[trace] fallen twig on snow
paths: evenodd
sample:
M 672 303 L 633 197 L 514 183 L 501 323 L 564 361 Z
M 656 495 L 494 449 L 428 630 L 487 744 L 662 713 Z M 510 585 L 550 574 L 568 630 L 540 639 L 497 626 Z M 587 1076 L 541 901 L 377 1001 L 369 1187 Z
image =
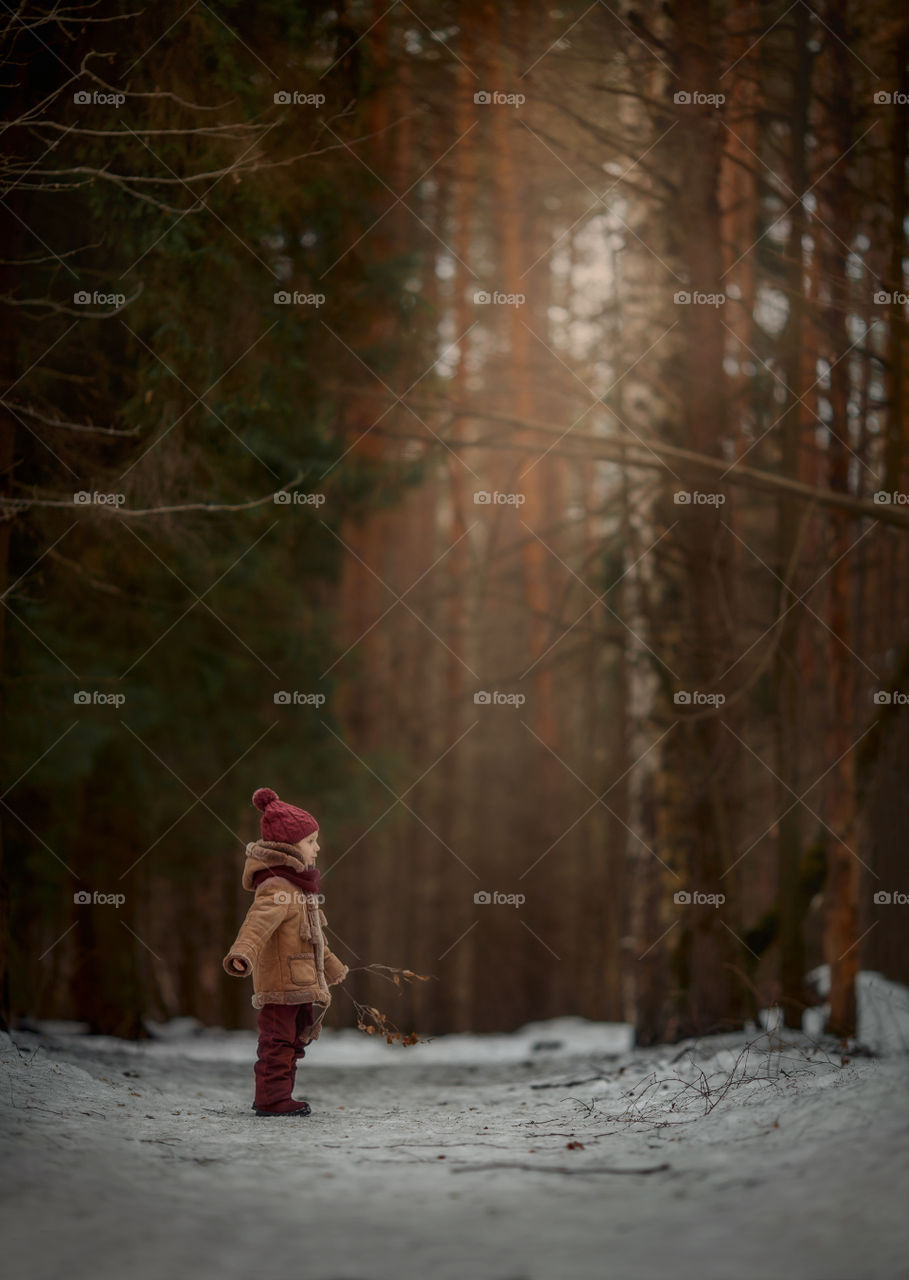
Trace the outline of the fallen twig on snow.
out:
M 703 1102 L 702 1115 L 708 1115 L 725 1100 L 731 1091 L 746 1086 L 777 1086 L 783 1079 L 787 1081 L 797 1073 L 782 1068 L 782 1049 L 792 1047 L 774 1039 L 766 1032 L 742 1046 L 729 1068 L 714 1069 L 709 1075 L 692 1057 L 693 1045 L 671 1059 L 674 1065 L 685 1052 L 695 1080 L 685 1080 L 681 1074 L 660 1078 L 654 1070 L 627 1093 L 629 1102 L 624 1112 L 609 1119 L 646 1122 L 661 1127 L 690 1121 L 693 1117 L 670 1121 L 664 1118 L 667 1112 L 677 1114 L 688 1109 L 682 1100 L 690 1092 Z M 752 1070 L 750 1056 L 754 1053 L 763 1053 L 775 1059 L 775 1070 L 768 1061 L 760 1073 Z M 676 1089 L 667 1097 L 650 1097 L 654 1090 L 667 1091 L 672 1085 Z M 800 1059 L 806 1070 L 813 1059 L 803 1051 Z M 758 1049 L 760 1042 L 767 1039 L 767 1050 Z M 826 1065 L 841 1068 L 828 1059 Z M 812 1052 L 818 1048 L 812 1044 Z
M 529 1171 L 565 1174 L 591 1174 L 600 1173 L 620 1175 L 647 1175 L 668 1171 L 671 1167 L 668 1163 L 642 1168 L 619 1168 L 608 1166 L 595 1166 L 577 1167 L 536 1165 L 517 1162 L 508 1162 L 503 1161 L 483 1164 L 466 1164 L 458 1166 L 451 1166 L 453 1172 L 461 1172 L 509 1168 Z

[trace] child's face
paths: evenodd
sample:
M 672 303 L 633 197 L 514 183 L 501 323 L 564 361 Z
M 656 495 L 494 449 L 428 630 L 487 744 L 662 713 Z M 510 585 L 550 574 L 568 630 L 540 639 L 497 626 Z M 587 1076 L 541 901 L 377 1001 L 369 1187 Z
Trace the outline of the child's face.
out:
M 319 831 L 317 830 L 307 837 L 298 842 L 297 846 L 300 850 L 302 859 L 305 865 L 309 866 L 314 865 L 319 851 Z

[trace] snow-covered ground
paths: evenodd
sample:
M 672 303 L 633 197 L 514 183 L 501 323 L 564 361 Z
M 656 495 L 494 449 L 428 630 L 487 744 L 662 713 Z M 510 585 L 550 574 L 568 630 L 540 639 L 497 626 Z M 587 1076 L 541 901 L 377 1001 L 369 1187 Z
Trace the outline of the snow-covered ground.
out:
M 2 1258 L 11 1277 L 153 1280 L 311 1277 L 315 1280 L 602 1280 L 760 1280 L 782 1274 L 801 1280 L 894 1280 L 909 1276 L 909 1055 L 842 1057 L 833 1041 L 770 1029 L 648 1049 L 632 1048 L 630 1028 L 565 1017 L 497 1036 L 453 1035 L 407 1047 L 327 1027 L 299 1067 L 296 1096 L 308 1098 L 314 1113 L 305 1119 L 257 1119 L 250 1110 L 255 1035 L 203 1029 L 180 1019 L 141 1044 L 76 1034 L 73 1025 L 53 1024 L 0 1037 L 0 1130 L 3 1142 Z M 905 1001 L 905 992 L 880 989 L 880 999 Z

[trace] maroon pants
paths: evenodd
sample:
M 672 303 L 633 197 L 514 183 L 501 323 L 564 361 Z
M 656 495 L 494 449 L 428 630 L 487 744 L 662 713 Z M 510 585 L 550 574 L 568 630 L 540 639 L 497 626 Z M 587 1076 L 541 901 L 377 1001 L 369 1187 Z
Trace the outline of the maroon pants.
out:
M 310 1002 L 294 1005 L 266 1004 L 260 1009 L 258 1017 L 258 1048 L 255 1069 L 255 1107 L 267 1107 L 291 1099 L 295 1081 L 297 1059 L 305 1056 L 304 1041 L 314 1022 L 313 1006 Z

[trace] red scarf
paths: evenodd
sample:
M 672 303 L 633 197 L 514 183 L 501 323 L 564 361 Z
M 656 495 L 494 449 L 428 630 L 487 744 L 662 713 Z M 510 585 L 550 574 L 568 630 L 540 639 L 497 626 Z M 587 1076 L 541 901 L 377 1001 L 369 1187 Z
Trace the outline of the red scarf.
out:
M 287 880 L 307 894 L 318 894 L 320 890 L 320 870 L 315 866 L 301 870 L 297 870 L 284 865 L 260 869 L 252 875 L 252 885 L 254 889 L 266 879 L 276 876 Z

